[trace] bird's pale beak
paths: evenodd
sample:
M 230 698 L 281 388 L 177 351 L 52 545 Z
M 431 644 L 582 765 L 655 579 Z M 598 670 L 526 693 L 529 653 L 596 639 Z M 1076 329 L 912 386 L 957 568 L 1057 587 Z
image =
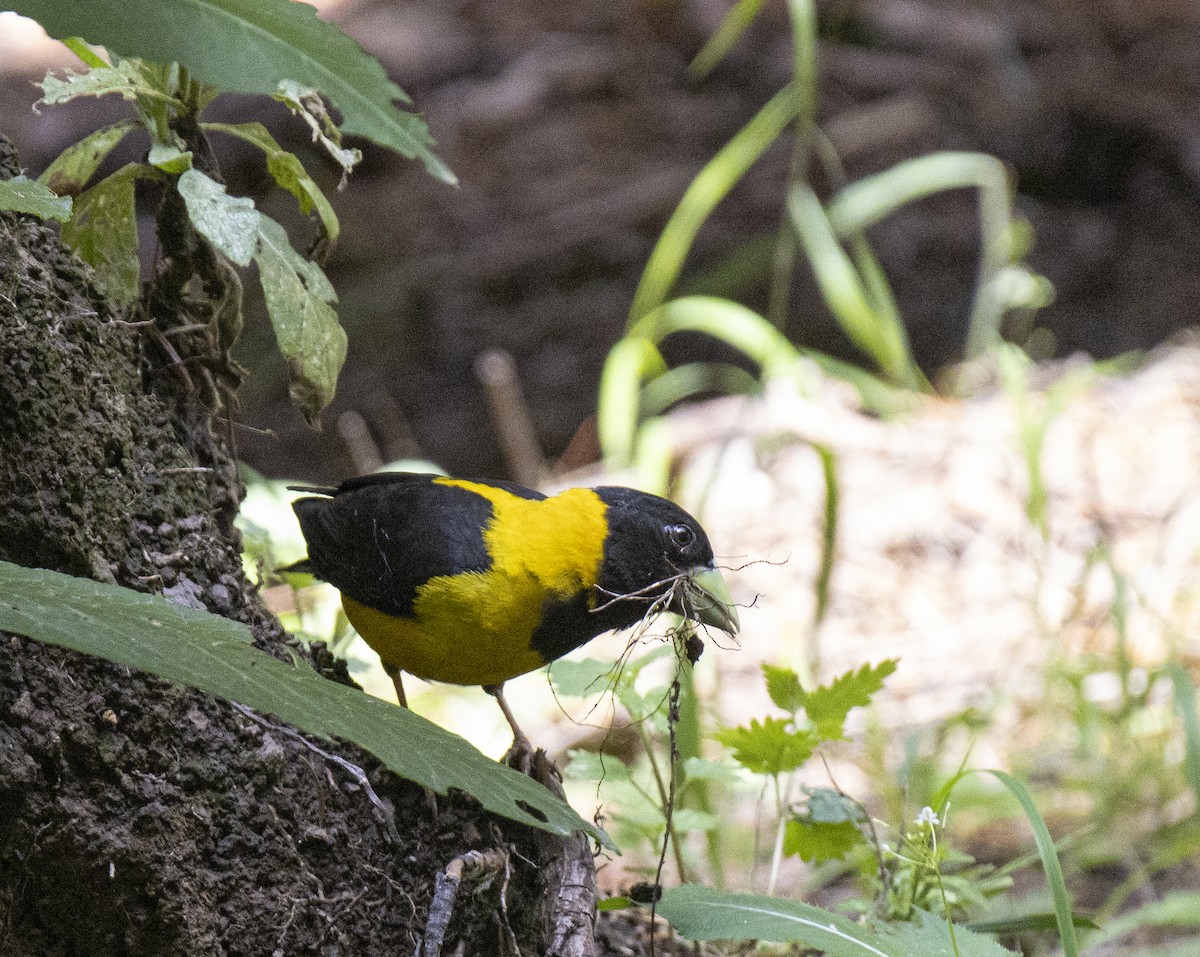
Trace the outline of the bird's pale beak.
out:
M 739 618 L 727 585 L 718 569 L 711 565 L 694 567 L 686 573 L 684 595 L 673 602 L 670 610 L 727 633 L 732 637 L 736 635 L 740 628 Z

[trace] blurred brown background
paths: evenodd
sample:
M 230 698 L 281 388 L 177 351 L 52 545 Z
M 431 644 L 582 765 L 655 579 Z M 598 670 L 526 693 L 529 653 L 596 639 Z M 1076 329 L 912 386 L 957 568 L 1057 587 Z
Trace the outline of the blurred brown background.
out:
M 782 5 L 771 5 L 714 75 L 694 84 L 684 68 L 729 9 L 722 0 L 579 0 L 571 3 L 348 0 L 324 9 L 383 63 L 428 119 L 442 156 L 461 179 L 457 190 L 433 181 L 418 166 L 367 146 L 363 165 L 336 200 L 344 237 L 329 266 L 350 338 L 350 356 L 322 434 L 311 433 L 287 403 L 282 364 L 252 302 L 241 359 L 252 371 L 242 394 L 241 422 L 238 440 L 247 461 L 267 474 L 330 480 L 355 471 L 336 424 L 345 412 L 359 412 L 384 461 L 419 451 L 459 474 L 505 474 L 472 365 L 481 351 L 498 345 L 513 355 L 543 448 L 557 456 L 594 408 L 599 371 L 607 350 L 621 333 L 632 292 L 658 232 L 696 170 L 790 77 L 790 39 Z M 1200 11 L 1182 0 L 1132 3 L 1115 0 L 839 0 L 822 4 L 819 114 L 854 178 L 936 149 L 991 151 L 1011 165 L 1038 242 L 1029 260 L 1057 287 L 1057 301 L 1038 316 L 1061 355 L 1082 349 L 1100 357 L 1156 343 L 1194 321 L 1200 285 Z M 918 358 L 929 371 L 959 355 L 974 274 L 977 238 L 974 196 L 964 192 L 918 203 L 870 234 L 897 293 Z M 788 151 L 782 142 L 764 158 L 704 229 L 689 262 L 686 281 L 762 308 L 772 237 L 779 224 Z M 31 113 L 40 54 L 16 55 L 0 55 L 0 129 L 15 139 L 31 174 L 91 128 L 125 112 L 114 99 Z M 272 186 L 259 157 L 238 142 L 216 143 L 232 191 L 248 193 L 288 224 L 301 247 L 312 233 Z M 275 103 L 227 96 L 214 107 L 219 118 L 260 119 L 335 185 L 337 175 L 306 145 L 303 127 Z M 798 273 L 789 331 L 797 341 L 846 356 L 854 352 L 822 310 L 803 268 Z M 717 348 L 701 342 L 680 342 L 679 351 Z

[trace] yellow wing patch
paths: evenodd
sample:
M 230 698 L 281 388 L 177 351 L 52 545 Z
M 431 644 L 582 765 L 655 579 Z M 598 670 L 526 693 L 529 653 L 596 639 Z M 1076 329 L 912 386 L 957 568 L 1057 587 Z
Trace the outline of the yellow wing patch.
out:
M 492 502 L 493 518 L 483 530 L 483 539 L 493 565 L 488 571 L 434 577 L 416 589 L 413 618 L 396 618 L 343 597 L 343 605 L 352 624 L 384 661 L 419 677 L 458 684 L 497 684 L 541 666 L 545 660 L 529 646 L 546 598 L 568 598 L 595 585 L 599 574 L 607 531 L 606 504 L 591 490 L 575 488 L 543 500 L 525 499 L 493 486 L 439 477 L 433 482 L 466 489 Z

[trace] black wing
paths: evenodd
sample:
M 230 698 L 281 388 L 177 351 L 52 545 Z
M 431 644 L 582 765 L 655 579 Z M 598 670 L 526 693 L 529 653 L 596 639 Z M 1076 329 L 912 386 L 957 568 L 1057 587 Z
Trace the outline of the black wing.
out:
M 411 616 L 416 589 L 432 577 L 487 571 L 492 564 L 481 533 L 493 514 L 491 503 L 468 489 L 432 483 L 437 476 L 408 473 L 380 473 L 353 479 L 332 490 L 332 497 L 305 497 L 292 503 L 309 547 L 308 565 L 314 573 L 357 601 L 391 615 Z

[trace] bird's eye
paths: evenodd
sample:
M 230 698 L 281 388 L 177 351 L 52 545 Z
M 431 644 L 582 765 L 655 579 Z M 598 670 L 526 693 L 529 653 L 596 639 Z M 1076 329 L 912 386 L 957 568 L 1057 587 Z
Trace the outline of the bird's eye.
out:
M 694 543 L 696 537 L 693 529 L 687 525 L 682 524 L 668 526 L 667 531 L 668 536 L 673 545 L 681 549 L 686 549 Z

